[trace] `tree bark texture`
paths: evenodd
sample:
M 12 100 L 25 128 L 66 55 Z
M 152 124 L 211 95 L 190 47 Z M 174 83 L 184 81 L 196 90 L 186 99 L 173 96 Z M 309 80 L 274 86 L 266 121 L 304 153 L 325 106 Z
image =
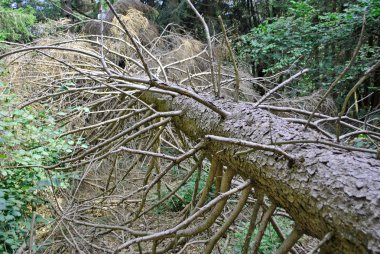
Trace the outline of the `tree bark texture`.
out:
M 284 145 L 279 148 L 297 158 L 295 163 L 291 163 L 284 156 L 267 151 L 257 150 L 244 155 L 236 155 L 236 152 L 246 150 L 246 148 L 214 141 L 210 141 L 206 150 L 213 156 L 219 157 L 223 164 L 235 169 L 244 177 L 252 179 L 256 187 L 265 192 L 276 205 L 283 207 L 294 219 L 300 228 L 307 234 L 322 239 L 328 232 L 333 232 L 334 236 L 325 246 L 323 252 L 328 253 L 380 253 L 380 161 L 376 159 L 374 155 L 335 148 L 320 144 L 301 144 Z M 203 95 L 205 99 L 222 109 L 232 114 L 223 120 L 219 115 L 191 99 L 181 95 L 173 97 L 168 95 L 160 95 L 148 92 L 144 92 L 141 98 L 147 102 L 155 104 L 160 111 L 177 110 L 183 110 L 183 115 L 174 118 L 174 125 L 193 140 L 199 140 L 210 134 L 249 141 L 262 144 L 270 144 L 274 142 L 297 140 L 324 140 L 320 134 L 312 130 L 305 130 L 303 125 L 288 122 L 264 110 L 258 109 L 247 103 L 236 103 Z

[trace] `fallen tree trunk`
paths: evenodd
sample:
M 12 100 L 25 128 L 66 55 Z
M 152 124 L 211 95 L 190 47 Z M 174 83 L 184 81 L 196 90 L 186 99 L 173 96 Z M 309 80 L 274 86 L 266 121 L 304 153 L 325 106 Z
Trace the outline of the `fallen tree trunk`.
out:
M 281 146 L 282 150 L 296 158 L 294 162 L 283 156 L 270 151 L 257 150 L 239 156 L 235 153 L 242 150 L 241 146 L 215 141 L 210 141 L 206 150 L 213 156 L 217 156 L 224 164 L 234 168 L 243 176 L 253 180 L 257 188 L 261 189 L 278 205 L 284 208 L 290 214 L 305 233 L 321 239 L 330 232 L 334 233 L 333 237 L 324 247 L 325 253 L 357 253 L 376 252 L 380 251 L 380 161 L 376 159 L 376 155 L 332 147 L 324 144 L 301 142 L 297 144 L 289 144 Z M 174 125 L 194 140 L 204 139 L 209 134 L 248 141 L 260 144 L 269 144 L 276 142 L 303 140 L 324 140 L 318 132 L 311 130 L 305 130 L 303 125 L 288 122 L 266 111 L 256 108 L 246 103 L 235 103 L 204 96 L 204 99 L 223 111 L 231 112 L 229 116 L 224 119 L 210 109 L 188 97 L 183 95 L 173 96 L 144 92 L 142 98 L 147 102 L 155 104 L 160 111 L 177 110 L 183 110 L 183 115 L 174 118 Z

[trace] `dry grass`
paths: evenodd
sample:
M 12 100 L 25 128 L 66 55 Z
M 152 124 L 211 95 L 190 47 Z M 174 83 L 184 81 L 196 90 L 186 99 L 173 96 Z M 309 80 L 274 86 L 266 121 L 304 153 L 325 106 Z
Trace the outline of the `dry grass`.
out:
M 204 52 L 205 46 L 203 43 L 195 39 L 189 35 L 182 35 L 174 33 L 170 33 L 169 35 L 163 36 L 156 39 L 155 43 L 156 47 L 152 49 L 155 55 L 158 55 L 160 60 L 165 68 L 166 71 L 171 80 L 178 81 L 186 77 L 188 72 L 192 74 L 203 72 L 207 69 L 206 53 Z
M 104 45 L 108 48 L 110 52 L 117 52 L 117 54 L 113 53 L 106 55 L 110 60 L 118 64 L 123 58 L 127 57 L 131 57 L 137 60 L 137 56 L 135 54 L 135 50 L 132 45 L 129 39 L 124 30 L 117 19 L 113 17 L 113 19 L 109 26 L 105 26 L 106 30 L 104 40 Z M 159 35 L 158 29 L 146 18 L 142 12 L 135 9 L 129 9 L 126 14 L 120 17 L 122 21 L 125 25 L 130 35 L 143 45 L 147 45 L 155 38 Z
M 126 14 L 120 17 L 122 21 L 125 25 L 132 36 L 136 37 L 140 40 L 143 45 L 145 45 L 149 43 L 155 38 L 159 35 L 158 30 L 155 25 L 154 25 L 146 18 L 142 12 L 135 9 L 129 9 Z M 114 37 L 121 38 L 128 40 L 124 31 L 121 27 L 117 19 L 113 18 L 112 22 L 113 26 L 110 28 L 109 35 Z
M 5 59 L 6 68 L 9 70 L 9 74 L 6 78 L 7 82 L 11 83 L 18 94 L 25 95 L 34 94 L 40 90 L 55 83 L 55 88 L 66 85 L 70 85 L 70 82 L 84 82 L 76 79 L 78 73 L 72 68 L 67 65 L 69 65 L 81 71 L 92 70 L 96 70 L 98 65 L 97 59 L 89 57 L 79 53 L 60 50 L 44 49 L 24 52 L 13 55 Z M 71 38 L 57 36 L 59 37 L 46 37 L 35 42 L 33 46 L 54 46 L 64 48 L 68 48 L 91 53 L 96 54 L 89 43 L 72 40 Z M 65 41 L 68 43 L 63 43 Z

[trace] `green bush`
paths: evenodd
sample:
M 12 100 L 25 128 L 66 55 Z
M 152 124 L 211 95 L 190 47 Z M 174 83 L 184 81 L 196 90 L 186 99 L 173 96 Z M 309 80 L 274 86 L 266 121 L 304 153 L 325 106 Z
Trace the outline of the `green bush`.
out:
M 46 1 L 42 0 L 0 0 L 0 6 L 6 8 L 13 8 L 20 9 L 24 12 L 32 13 L 37 19 L 37 21 L 44 21 L 48 19 L 57 19 L 61 18 L 62 12 L 60 8 L 60 0 L 50 0 Z
M 347 4 L 343 12 L 324 12 L 317 8 L 310 5 L 310 1 L 291 1 L 292 6 L 286 16 L 278 17 L 268 20 L 241 37 L 236 43 L 236 49 L 241 60 L 250 62 L 255 75 L 264 75 L 269 76 L 292 67 L 298 70 L 302 68 L 310 68 L 309 72 L 301 77 L 297 85 L 293 85 L 292 96 L 307 95 L 311 92 L 322 88 L 326 89 L 348 63 L 358 40 L 363 20 L 363 14 L 366 13 L 366 31 L 364 41 L 368 40 L 367 36 L 377 29 L 380 25 L 380 0 L 363 0 L 351 5 Z M 378 61 L 380 55 L 378 46 L 364 43 L 354 65 L 350 70 L 341 80 L 335 92 L 338 104 L 340 104 L 354 82 L 371 66 Z
M 74 141 L 69 138 L 59 138 L 58 136 L 63 133 L 63 128 L 57 128 L 54 119 L 48 111 L 42 110 L 38 110 L 28 107 L 19 110 L 16 105 L 17 97 L 8 90 L 0 86 L 0 253 L 11 253 L 21 245 L 27 238 L 30 232 L 32 213 L 36 214 L 36 222 L 42 222 L 44 219 L 38 213 L 38 209 L 44 204 L 48 203 L 47 198 L 43 196 L 44 190 L 51 189 L 51 186 L 60 187 L 64 187 L 68 185 L 67 175 L 59 172 L 51 172 L 47 175 L 46 171 L 38 166 L 56 163 L 59 157 L 72 151 Z
M 28 8 L 24 9 L 13 10 L 1 7 L 0 8 L 0 41 L 5 40 L 21 42 L 25 42 L 29 41 L 33 37 L 31 31 L 31 27 L 36 23 L 36 18 L 33 13 L 33 9 Z

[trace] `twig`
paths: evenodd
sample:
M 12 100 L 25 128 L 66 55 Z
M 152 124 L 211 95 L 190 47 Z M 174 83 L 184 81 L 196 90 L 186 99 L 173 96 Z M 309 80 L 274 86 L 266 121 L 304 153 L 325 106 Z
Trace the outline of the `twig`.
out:
M 178 86 L 174 86 L 174 85 L 169 86 L 164 83 L 158 82 L 154 81 L 156 82 L 152 82 L 154 86 L 155 86 L 162 89 L 171 91 L 176 92 L 183 95 L 191 98 L 202 104 L 218 114 L 224 119 L 225 119 L 232 114 L 216 106 L 211 102 L 207 100 L 206 100 L 196 93 L 188 89 L 183 88 Z
M 332 238 L 333 234 L 333 232 L 330 232 L 326 234 L 323 239 L 319 242 L 317 246 L 313 248 L 310 252 L 307 253 L 309 254 L 313 254 L 317 252 L 321 247 L 322 246 L 328 241 Z
M 281 241 L 285 241 L 286 238 L 284 234 L 281 230 L 281 229 L 277 223 L 274 217 L 275 215 L 276 217 L 277 212 L 270 218 L 270 222 L 280 239 Z M 298 254 L 298 253 L 294 247 L 294 246 L 290 248 L 289 252 L 292 254 Z M 291 217 L 290 219 L 292 219 Z
M 270 206 L 264 214 L 260 224 L 260 226 L 257 234 L 255 240 L 253 247 L 252 253 L 255 254 L 259 253 L 258 252 L 261 241 L 264 235 L 264 233 L 270 218 L 276 209 L 276 205 L 275 204 L 271 204 Z
M 293 163 L 295 162 L 296 158 L 293 156 L 278 148 L 271 145 L 266 145 L 247 141 L 233 138 L 227 138 L 219 136 L 210 135 L 206 135 L 205 138 L 211 141 L 216 141 L 221 142 L 238 145 L 241 146 L 250 147 L 254 149 L 259 150 L 270 151 L 284 156 Z
M 49 49 L 50 50 L 57 50 L 67 52 L 72 52 L 81 54 L 86 55 L 93 58 L 100 60 L 100 57 L 97 55 L 81 50 L 80 50 L 73 48 L 68 48 L 52 46 L 35 46 L 33 47 L 28 47 L 19 49 L 5 53 L 2 55 L 0 55 L 0 59 L 2 59 L 8 56 L 23 52 L 37 50 Z
M 308 143 L 315 144 L 321 144 L 329 146 L 343 149 L 351 151 L 367 152 L 368 153 L 377 154 L 377 151 L 375 150 L 368 149 L 362 148 L 358 148 L 350 146 L 346 146 L 330 142 L 322 140 L 293 140 L 289 141 L 285 141 L 275 142 L 274 145 L 296 144 L 304 144 Z
M 256 192 L 257 194 L 257 199 L 255 205 L 254 205 L 250 220 L 250 222 L 247 233 L 245 239 L 242 251 L 242 254 L 247 254 L 249 249 L 249 247 L 254 230 L 256 227 L 256 222 L 259 211 L 263 203 L 264 195 L 260 192 Z
M 340 111 L 337 123 L 337 140 L 339 143 L 340 128 L 340 124 L 341 118 L 344 114 L 346 110 L 347 105 L 350 98 L 355 92 L 360 85 L 367 79 L 372 72 L 378 69 L 380 65 L 380 61 L 377 62 L 377 63 L 368 69 L 365 73 L 351 89 L 345 98 L 341 111 Z
M 34 251 L 33 250 L 34 241 L 35 227 L 36 214 L 37 213 L 33 212 L 32 217 L 31 227 L 30 231 L 29 246 L 29 254 L 33 254 Z
M 213 51 L 210 34 L 208 26 L 203 17 L 194 6 L 190 0 L 186 0 L 189 5 L 196 15 L 201 22 L 204 28 L 205 33 L 208 45 L 208 49 L 209 61 L 211 73 L 211 80 L 215 94 L 217 93 L 216 88 L 215 78 L 214 73 L 214 68 L 213 64 L 214 62 Z
M 175 161 L 177 160 L 177 157 L 175 157 L 168 155 L 165 154 L 152 152 L 143 150 L 133 149 L 125 147 L 120 147 L 119 149 L 112 152 L 113 153 L 118 153 L 121 151 L 137 154 L 140 154 L 148 156 L 156 157 L 168 160 Z
M 203 188 L 201 196 L 196 205 L 194 211 L 196 211 L 196 209 L 203 206 L 206 201 L 210 190 L 217 172 L 220 170 L 222 170 L 223 166 L 217 156 L 213 156 L 211 160 L 211 164 L 209 174 L 208 172 L 208 177 L 205 184 L 204 188 Z
M 188 248 L 187 247 L 193 244 L 202 244 L 207 243 L 207 240 L 197 240 L 195 241 L 189 242 L 185 244 L 181 250 L 177 252 L 177 254 L 181 254 L 185 252 L 184 251 Z
M 298 229 L 296 225 L 290 234 L 276 251 L 275 254 L 284 254 L 288 253 L 291 249 L 303 235 L 303 232 Z
M 95 128 L 111 123 L 117 122 L 131 117 L 136 115 L 137 114 L 142 113 L 148 110 L 147 108 L 142 108 L 123 116 L 122 116 L 112 119 L 97 123 L 97 124 L 87 126 L 69 131 L 60 135 L 59 137 L 67 136 L 68 135 L 79 132 L 84 131 Z
M 206 155 L 202 154 L 197 164 L 194 165 L 194 166 L 191 170 L 184 178 L 169 194 L 162 198 L 157 203 L 141 212 L 138 217 L 140 217 L 146 214 L 147 213 L 160 205 L 174 195 L 188 180 L 193 174 L 194 173 L 196 169 L 201 170 L 201 166 L 205 156 Z M 195 198 L 194 195 L 192 200 L 195 201 Z M 198 176 L 200 177 L 200 173 Z M 195 191 L 193 194 L 196 193 Z
M 252 185 L 245 187 L 237 204 L 234 210 L 224 224 L 218 230 L 214 235 L 209 241 L 203 253 L 207 254 L 211 253 L 214 247 L 217 242 L 227 230 L 235 220 L 240 213 L 244 207 L 248 198 L 250 193 L 251 193 Z
M 357 135 L 364 134 L 370 136 L 371 136 L 376 139 L 379 140 L 380 136 L 380 133 L 378 132 L 369 131 L 363 130 L 359 130 L 357 131 L 351 132 L 340 136 L 339 139 L 342 140 L 347 138 L 351 136 L 355 136 Z
M 301 75 L 309 71 L 309 69 L 304 69 L 292 76 L 288 79 L 281 83 L 271 90 L 264 95 L 259 101 L 254 104 L 254 107 L 257 107 L 263 102 L 272 94 L 286 85 Z
M 182 228 L 188 225 L 198 217 L 213 206 L 217 204 L 231 195 L 245 188 L 251 184 L 251 182 L 247 181 L 237 187 L 230 190 L 221 194 L 215 198 L 206 205 L 201 208 L 195 213 L 191 216 L 172 228 L 143 237 L 135 238 L 128 241 L 122 244 L 115 249 L 114 254 L 117 253 L 133 244 L 140 242 L 152 240 L 157 239 L 162 239 L 167 238 L 175 234 L 180 235 L 178 231 Z
M 229 41 L 228 38 L 223 21 L 221 16 L 219 15 L 218 17 L 226 43 L 227 47 L 233 63 L 235 75 L 235 88 L 234 101 L 237 102 L 238 102 L 239 98 L 239 93 L 240 85 L 239 73 L 236 58 Z
M 169 80 L 166 73 L 165 69 L 160 60 L 156 57 L 147 49 L 139 42 L 136 43 L 157 63 L 158 64 L 160 68 L 157 70 L 161 70 L 164 76 L 165 82 L 169 82 Z M 157 71 L 157 76 L 159 75 L 159 71 Z
M 355 100 L 355 102 L 346 110 L 345 115 L 346 117 L 351 110 L 354 105 L 356 109 L 357 104 L 360 102 L 365 100 L 371 96 L 375 94 L 375 92 L 372 92 L 370 93 L 364 97 L 359 100 Z

